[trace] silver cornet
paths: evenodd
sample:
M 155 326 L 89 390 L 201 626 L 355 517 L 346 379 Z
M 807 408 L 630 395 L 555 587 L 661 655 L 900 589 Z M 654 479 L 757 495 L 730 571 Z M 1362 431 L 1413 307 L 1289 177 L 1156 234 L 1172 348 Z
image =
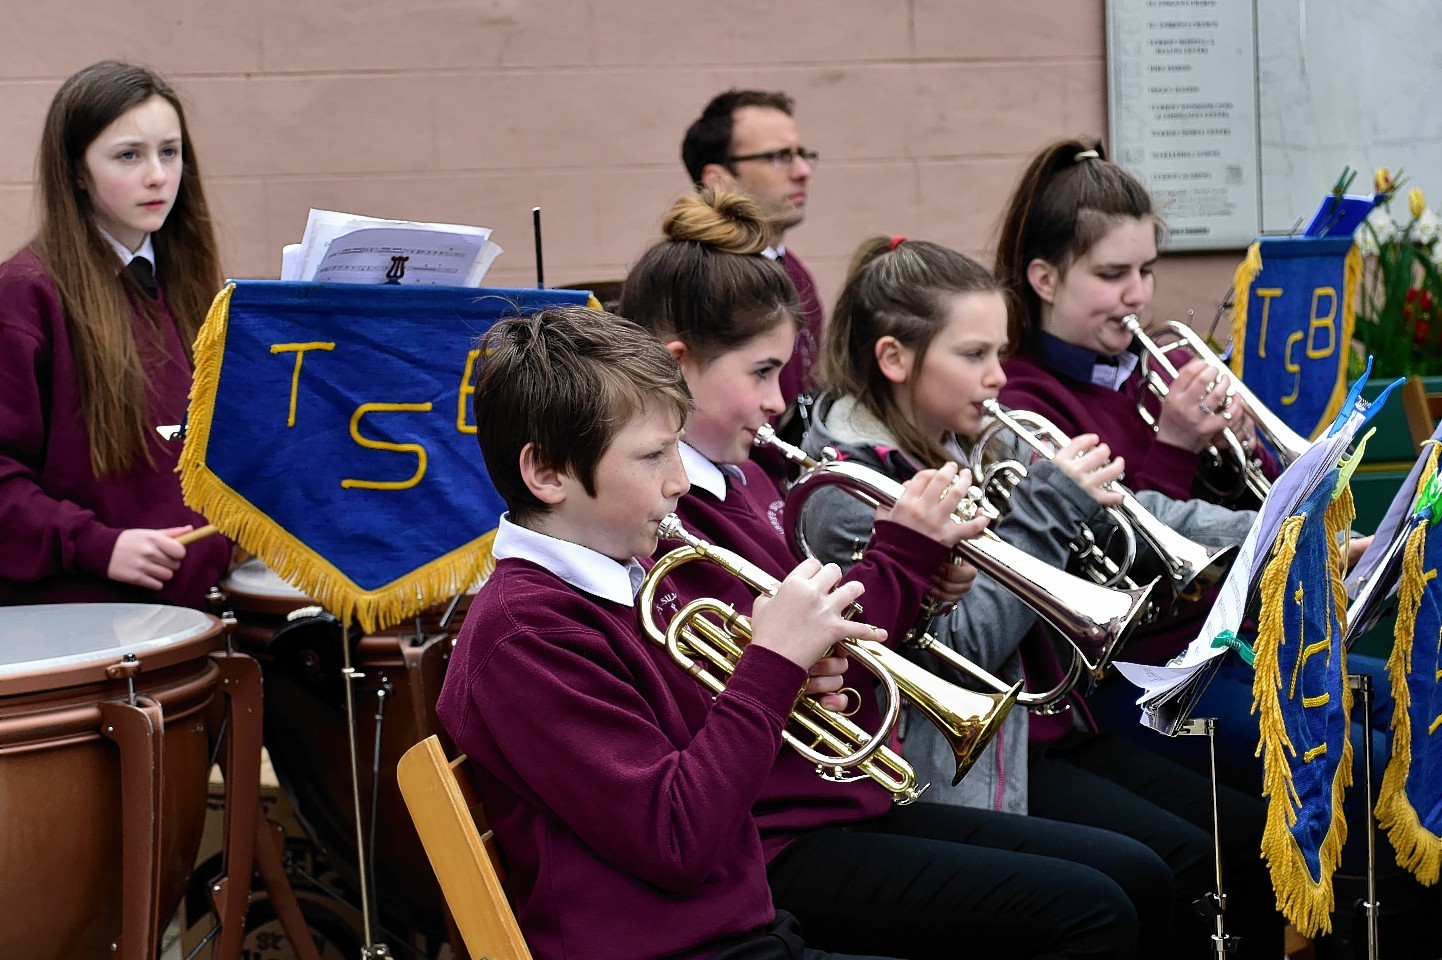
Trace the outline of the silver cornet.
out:
M 1213 368 L 1215 377 L 1226 375 L 1232 379 L 1229 394 L 1239 396 L 1256 425 L 1257 431 L 1266 441 L 1283 467 L 1290 465 L 1310 448 L 1310 442 L 1290 428 L 1255 396 L 1215 353 L 1201 336 L 1188 326 L 1177 321 L 1167 321 L 1161 329 L 1177 338 L 1163 347 L 1143 330 L 1136 315 L 1129 315 L 1121 321 L 1143 347 L 1143 376 L 1150 391 L 1160 399 L 1168 395 L 1171 381 L 1178 375 L 1178 369 L 1169 357 L 1172 350 L 1184 348 Z M 1227 428 L 1222 432 L 1226 453 L 1209 446 L 1207 453 L 1218 463 L 1228 462 L 1238 471 L 1238 482 L 1232 490 L 1216 489 L 1215 493 L 1223 500 L 1233 499 L 1246 490 L 1260 500 L 1265 498 L 1272 485 L 1261 468 L 1261 461 L 1253 456 L 1233 430 Z M 1139 402 L 1138 409 L 1143 419 L 1156 430 L 1159 425 L 1155 417 Z
M 784 741 L 811 763 L 822 778 L 843 783 L 868 777 L 890 792 L 896 804 L 913 803 L 928 787 L 916 785 L 913 767 L 884 745 L 897 721 L 903 696 L 940 730 L 950 744 L 958 764 L 953 784 L 958 783 L 996 732 L 1016 700 L 1020 684 L 993 694 L 974 693 L 936 677 L 874 640 L 852 640 L 839 647 L 877 678 L 887 704 L 878 731 L 867 731 L 806 695 L 799 698 L 790 717 L 811 740 L 783 731 Z M 705 561 L 718 565 L 759 594 L 774 595 L 780 585 L 773 576 L 736 554 L 693 537 L 673 514 L 662 522 L 659 536 L 686 544 L 662 556 L 645 576 L 637 598 L 644 631 L 652 641 L 665 648 L 678 665 L 714 693 L 720 693 L 751 637 L 751 620 L 721 600 L 700 597 L 687 603 L 663 630 L 655 621 L 655 592 L 668 574 L 688 562 Z M 852 604 L 852 616 L 861 614 L 860 605 Z
M 1174 597 L 1181 600 L 1196 600 L 1224 576 L 1235 558 L 1236 547 L 1208 547 L 1190 540 L 1156 518 L 1123 485 L 1113 482 L 1107 488 L 1122 493 L 1122 502 L 1107 510 L 1115 523 L 1132 532 L 1150 546 L 1162 565 Z M 1045 417 L 1029 411 L 1007 411 L 995 399 L 983 401 L 983 407 L 995 421 L 978 439 L 976 450 L 983 450 L 997 428 L 1006 429 L 1043 457 L 1051 460 L 1057 451 L 1072 439 Z M 1025 470 L 1016 464 L 1013 469 Z
M 1061 699 L 1085 673 L 1095 682 L 1101 678 L 1128 635 L 1142 622 L 1157 581 L 1132 589 L 1109 589 L 1059 570 L 1002 540 L 993 531 L 985 530 L 980 537 L 958 543 L 954 553 L 1018 597 L 1072 645 L 1074 663 L 1061 684 L 1046 693 L 1022 693 L 1017 701 L 1030 709 L 1045 708 Z M 794 549 L 809 557 L 814 555 L 802 528 L 805 501 L 818 490 L 834 486 L 872 507 L 892 506 L 903 494 L 903 485 L 892 477 L 860 464 L 830 458 L 818 461 L 793 445 L 780 440 L 768 426 L 757 431 L 756 445 L 770 445 L 806 469 L 788 491 L 784 507 L 786 533 Z M 993 687 L 1002 681 L 918 629 L 905 642 L 938 656 L 951 668 Z M 953 520 L 965 523 L 975 515 L 977 500 L 964 500 Z

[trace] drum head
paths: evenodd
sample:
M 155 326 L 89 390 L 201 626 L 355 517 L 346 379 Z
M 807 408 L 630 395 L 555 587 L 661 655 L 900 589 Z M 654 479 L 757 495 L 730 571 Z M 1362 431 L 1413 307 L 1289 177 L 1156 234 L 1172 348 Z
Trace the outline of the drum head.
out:
M 220 588 L 228 597 L 251 598 L 260 601 L 280 602 L 292 608 L 314 602 L 306 594 L 282 578 L 260 560 L 252 558 L 235 567 L 221 582 Z
M 222 626 L 217 618 L 189 608 L 147 604 L 103 603 L 2 607 L 0 615 L 0 696 L 55 689 L 110 679 L 106 671 L 130 654 L 138 658 L 142 672 L 196 659 L 214 649 Z

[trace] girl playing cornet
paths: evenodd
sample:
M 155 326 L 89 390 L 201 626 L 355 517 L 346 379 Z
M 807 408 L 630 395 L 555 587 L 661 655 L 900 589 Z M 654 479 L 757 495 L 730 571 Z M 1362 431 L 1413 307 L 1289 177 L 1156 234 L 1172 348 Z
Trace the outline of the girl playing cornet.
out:
M 1007 295 L 981 265 L 948 248 L 925 242 L 876 238 L 859 249 L 823 343 L 822 395 L 805 446 L 814 454 L 826 447 L 899 478 L 960 456 L 984 427 L 983 402 L 995 399 L 1006 380 L 1001 363 L 1007 344 Z M 1102 827 L 1147 843 L 1169 863 L 1177 879 L 1178 897 L 1172 923 L 1140 948 L 1143 955 L 1202 955 L 1207 928 L 1188 906 L 1212 885 L 1210 790 L 1205 778 L 1119 738 L 1095 732 L 1080 697 L 1073 697 L 1059 713 L 1031 717 L 1014 710 L 990 755 L 957 788 L 934 788 L 946 802 L 1027 812 L 1037 817 Z M 993 527 L 1001 538 L 1063 567 L 1079 526 L 1104 527 L 1102 507 L 1119 499 L 1109 487 L 1124 467 L 1092 433 L 1074 437 L 1052 461 L 1036 461 L 1012 495 L 1010 509 Z M 1030 609 L 998 583 L 982 575 L 962 602 L 932 624 L 933 636 L 1005 679 L 1027 673 L 1048 679 L 1056 668 L 1056 654 Z M 1265 815 L 1261 802 L 1224 790 L 1221 803 L 1231 892 L 1229 926 L 1243 933 L 1243 955 L 1274 956 L 1281 948 L 1281 921 L 1272 908 L 1267 876 L 1255 854 Z M 873 519 L 870 510 L 849 497 L 826 490 L 807 504 L 806 537 L 823 558 L 845 564 L 855 542 L 865 542 Z M 1149 495 L 1148 501 L 1185 532 L 1235 542 L 1245 534 L 1251 518 L 1202 503 L 1166 503 Z M 939 759 L 930 731 L 912 725 L 903 753 L 920 771 L 933 771 Z

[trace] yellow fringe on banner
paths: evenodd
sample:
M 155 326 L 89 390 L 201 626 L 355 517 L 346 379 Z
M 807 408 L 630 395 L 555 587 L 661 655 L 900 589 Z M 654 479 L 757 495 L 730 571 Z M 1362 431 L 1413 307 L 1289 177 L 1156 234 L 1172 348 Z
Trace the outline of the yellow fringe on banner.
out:
M 1319 852 L 1320 878 L 1313 880 L 1303 854 L 1289 830 L 1296 825 L 1300 802 L 1283 750 L 1295 757 L 1296 749 L 1287 735 L 1280 702 L 1281 681 L 1279 650 L 1283 641 L 1283 605 L 1291 599 L 1286 596 L 1287 580 L 1305 518 L 1297 515 L 1284 520 L 1277 537 L 1273 558 L 1268 562 L 1261 580 L 1261 610 L 1255 648 L 1254 712 L 1259 712 L 1260 737 L 1257 752 L 1264 760 L 1263 796 L 1269 799 L 1261 852 L 1270 870 L 1280 912 L 1306 937 L 1330 931 L 1334 897 L 1332 881 L 1348 831 L 1342 809 L 1342 798 L 1351 781 L 1352 748 L 1349 737 L 1344 737 L 1342 756 L 1332 786 L 1332 820 Z M 1355 512 L 1349 485 L 1339 488 L 1323 516 L 1328 544 L 1329 587 L 1339 625 L 1345 624 L 1346 596 L 1342 581 L 1343 551 L 1336 534 L 1350 527 Z M 1335 648 L 1341 657 L 1342 709 L 1350 715 L 1351 694 L 1346 682 L 1345 653 L 1338 634 Z
M 1363 260 L 1355 243 L 1346 256 L 1344 264 L 1344 287 L 1342 295 L 1342 326 L 1336 346 L 1339 363 L 1331 395 L 1327 406 L 1311 439 L 1315 439 L 1335 420 L 1349 391 L 1346 374 L 1355 327 L 1357 303 L 1363 267 Z
M 194 375 L 185 441 L 177 469 L 185 502 L 233 540 L 346 624 L 357 622 L 368 632 L 374 632 L 414 616 L 467 590 L 493 569 L 492 547 L 494 530 L 377 590 L 365 590 L 226 484 L 205 464 L 228 324 L 228 309 L 236 285 L 230 283 L 216 295 L 195 343 Z
M 1245 354 L 1244 346 L 1248 311 L 1248 302 L 1251 284 L 1262 268 L 1259 242 L 1255 241 L 1248 248 L 1246 254 L 1235 272 L 1233 282 L 1233 321 L 1231 334 L 1234 347 L 1230 362 L 1233 373 L 1238 377 L 1242 378 Z
M 1442 839 L 1422 824 L 1405 789 L 1410 770 L 1412 734 L 1408 680 L 1414 639 L 1415 618 L 1420 607 L 1427 580 L 1423 567 L 1426 539 L 1432 523 L 1420 524 L 1411 534 L 1405 546 L 1398 590 L 1398 609 L 1394 632 L 1394 644 L 1387 666 L 1395 703 L 1391 724 L 1393 737 L 1391 757 L 1384 773 L 1375 810 L 1379 825 L 1386 830 L 1395 851 L 1398 865 L 1410 871 L 1426 886 L 1436 883 L 1442 870 Z M 1418 485 L 1418 496 L 1437 469 L 1439 446 L 1432 442 Z

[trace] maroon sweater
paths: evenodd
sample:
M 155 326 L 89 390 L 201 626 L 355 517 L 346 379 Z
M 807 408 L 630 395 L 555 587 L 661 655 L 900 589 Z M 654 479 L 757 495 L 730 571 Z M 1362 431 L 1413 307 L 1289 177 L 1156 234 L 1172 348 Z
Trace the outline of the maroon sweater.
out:
M 468 610 L 437 706 L 440 719 L 461 750 L 482 769 L 481 801 L 507 859 L 519 923 L 537 960 L 634 960 L 703 958 L 762 929 L 774 916 L 758 832 L 750 810 L 779 748 L 781 727 L 805 678 L 804 670 L 759 646 L 746 651 L 725 692 L 715 700 L 640 634 L 635 609 L 587 594 L 527 559 L 503 558 Z
M 868 779 L 843 785 L 822 780 L 799 754 L 788 746 L 780 751 L 754 810 L 768 861 L 778 855 L 797 835 L 811 829 L 879 817 L 891 808 L 890 795 Z M 782 529 L 782 498 L 773 480 L 758 463 L 742 464 L 744 483 L 729 479 L 724 502 L 694 485 L 675 511 L 691 534 L 737 553 L 781 580 L 799 561 L 791 554 Z M 932 573 L 950 556 L 945 546 L 898 524 L 881 521 L 862 558 L 844 577 L 864 583 L 861 620 L 887 630 L 889 645 L 896 645 L 915 622 Z M 670 578 L 677 584 L 681 604 L 701 596 L 720 598 L 749 614 L 755 594 L 713 564 L 693 563 L 677 569 Z M 874 730 L 879 719 L 875 681 L 870 673 L 853 663 L 846 676 L 847 685 L 862 693 L 860 709 L 851 719 L 864 728 Z M 669 541 L 661 545 L 659 553 L 678 545 Z
M 206 591 L 217 582 L 229 564 L 230 545 L 219 535 L 191 545 L 179 570 L 159 593 L 122 584 L 105 577 L 116 539 L 124 529 L 203 525 L 206 520 L 183 504 L 176 468 L 180 445 L 149 436 L 154 467 L 141 460 L 124 476 L 97 478 L 90 467 L 90 444 L 78 393 L 78 361 L 69 336 L 59 295 L 37 258 L 27 249 L 0 266 L 0 604 L 108 601 L 166 603 L 202 608 Z M 152 422 L 157 425 L 182 423 L 187 406 L 192 371 L 175 325 L 161 301 L 159 347 L 147 357 Z M 138 342 L 154 341 L 152 323 L 139 308 L 132 319 Z
M 1093 432 L 1109 445 L 1113 457 L 1123 457 L 1126 462 L 1125 482 L 1131 490 L 1154 490 L 1176 499 L 1188 499 L 1200 465 L 1200 454 L 1158 440 L 1154 431 L 1143 421 L 1137 411 L 1137 401 L 1147 393 L 1138 367 L 1119 390 L 1064 377 L 1050 370 L 1031 354 L 1019 353 L 1004 363 L 1007 382 L 1000 392 L 1000 400 L 1006 407 L 1043 414 L 1069 436 Z
M 811 273 L 793 253 L 788 251 L 778 257 L 796 289 L 800 303 L 803 324 L 797 335 L 791 359 L 779 374 L 779 384 L 784 402 L 789 407 L 795 402 L 798 395 L 814 388 L 813 366 L 818 362 L 824 324 L 824 314 Z

